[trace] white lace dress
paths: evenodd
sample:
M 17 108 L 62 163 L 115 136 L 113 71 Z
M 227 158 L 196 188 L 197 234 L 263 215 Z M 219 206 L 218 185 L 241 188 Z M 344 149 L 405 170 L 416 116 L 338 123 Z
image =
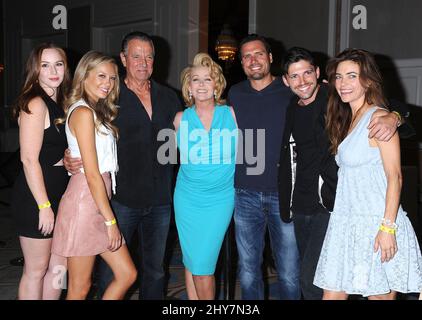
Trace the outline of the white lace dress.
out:
M 405 211 L 399 207 L 396 223 L 398 227 L 396 235 L 398 251 L 392 260 L 381 264 L 381 251 L 374 253 L 374 241 L 384 214 L 387 183 L 379 148 L 369 146 L 367 126 L 373 113 L 377 108 L 372 108 L 364 114 L 362 118 L 353 130 L 340 145 L 336 159 L 339 166 L 336 200 L 327 231 L 315 275 L 314 284 L 324 289 L 368 296 L 388 293 L 392 290 L 403 293 L 420 292 L 422 288 L 422 262 L 421 253 L 415 233 Z

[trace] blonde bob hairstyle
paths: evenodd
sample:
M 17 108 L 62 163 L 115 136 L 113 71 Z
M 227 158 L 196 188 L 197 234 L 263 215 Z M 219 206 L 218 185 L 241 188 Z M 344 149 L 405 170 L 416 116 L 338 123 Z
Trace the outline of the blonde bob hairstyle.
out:
M 193 68 L 200 67 L 204 67 L 208 68 L 211 77 L 215 83 L 215 100 L 216 104 L 221 105 L 225 103 L 221 96 L 226 86 L 226 81 L 221 67 L 215 62 L 212 59 L 208 54 L 204 53 L 198 53 L 194 58 L 193 63 L 184 69 L 181 74 L 182 94 L 186 105 L 191 106 L 194 104 L 194 98 L 189 95 L 189 84 L 191 80 L 191 73 Z
M 96 121 L 95 126 L 98 131 L 100 125 L 104 125 L 108 129 L 112 131 L 113 134 L 117 139 L 118 135 L 118 130 L 111 122 L 117 117 L 117 107 L 115 103 L 117 101 L 119 94 L 119 85 L 118 68 L 114 59 L 97 51 L 89 51 L 80 60 L 76 68 L 70 93 L 65 102 L 65 114 L 64 118 L 60 120 L 61 123 L 65 122 L 69 108 L 72 105 L 81 99 L 85 100 L 89 107 L 94 110 L 96 117 Z M 99 99 L 99 102 L 92 101 L 85 90 L 85 82 L 90 72 L 94 70 L 98 66 L 104 63 L 110 63 L 114 65 L 116 74 L 116 79 L 112 91 L 103 99 Z

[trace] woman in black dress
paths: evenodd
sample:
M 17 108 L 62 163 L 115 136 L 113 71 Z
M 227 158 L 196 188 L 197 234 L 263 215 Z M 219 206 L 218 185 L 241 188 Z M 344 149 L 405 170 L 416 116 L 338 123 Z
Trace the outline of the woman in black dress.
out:
M 25 264 L 19 287 L 18 299 L 56 299 L 60 298 L 62 280 L 66 269 L 66 259 L 51 254 L 51 240 L 54 227 L 55 217 L 60 199 L 66 188 L 68 180 L 67 173 L 63 167 L 62 158 L 67 145 L 64 126 L 55 124 L 55 119 L 63 117 L 62 103 L 70 84 L 70 79 L 65 52 L 60 48 L 52 44 L 44 43 L 33 49 L 26 64 L 26 76 L 24 85 L 14 107 L 14 115 L 18 119 L 19 127 L 20 156 L 23 164 L 23 170 L 19 175 L 15 183 L 12 194 L 12 210 L 15 223 L 24 257 Z

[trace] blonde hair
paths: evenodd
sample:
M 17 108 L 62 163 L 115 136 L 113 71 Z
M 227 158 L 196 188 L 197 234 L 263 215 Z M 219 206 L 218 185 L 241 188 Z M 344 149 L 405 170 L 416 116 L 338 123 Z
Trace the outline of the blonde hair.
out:
M 212 59 L 208 54 L 204 53 L 199 53 L 195 55 L 192 65 L 190 65 L 183 70 L 181 74 L 182 94 L 185 102 L 188 106 L 192 106 L 194 103 L 194 98 L 189 95 L 189 84 L 191 80 L 191 73 L 193 68 L 200 67 L 204 67 L 208 68 L 211 77 L 215 83 L 215 99 L 216 103 L 220 105 L 225 103 L 221 96 L 226 86 L 226 81 L 221 67 L 215 62 Z
M 89 107 L 94 110 L 96 117 L 95 126 L 98 132 L 100 124 L 111 130 L 115 137 L 118 137 L 118 129 L 111 122 L 116 118 L 118 110 L 115 102 L 117 101 L 119 94 L 119 81 L 117 64 L 114 59 L 97 51 L 89 51 L 82 57 L 77 66 L 73 80 L 71 91 L 65 102 L 65 114 L 64 118 L 60 119 L 59 123 L 65 122 L 69 108 L 75 103 L 81 99 L 85 100 Z M 110 63 L 115 66 L 116 74 L 116 78 L 114 86 L 112 90 L 105 99 L 101 99 L 96 103 L 91 100 L 88 96 L 85 89 L 85 82 L 90 72 L 103 63 Z

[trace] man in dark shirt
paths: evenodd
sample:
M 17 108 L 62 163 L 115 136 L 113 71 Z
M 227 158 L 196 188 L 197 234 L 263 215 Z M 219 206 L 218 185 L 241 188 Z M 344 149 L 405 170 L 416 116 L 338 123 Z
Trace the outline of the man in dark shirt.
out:
M 164 292 L 165 274 L 163 268 L 163 262 L 166 246 L 166 242 L 170 223 L 172 196 L 173 166 L 169 164 L 160 164 L 157 158 L 158 149 L 166 141 L 158 141 L 157 136 L 161 129 L 174 129 L 173 122 L 176 112 L 182 109 L 180 101 L 175 93 L 170 89 L 161 85 L 150 79 L 153 71 L 154 55 L 154 46 L 152 40 L 147 34 L 140 32 L 131 32 L 124 37 L 120 56 L 123 64 L 126 69 L 126 77 L 120 82 L 119 111 L 114 123 L 119 128 L 119 139 L 117 143 L 117 150 L 119 170 L 116 177 L 117 189 L 111 201 L 120 229 L 129 246 L 136 230 L 138 235 L 140 264 L 140 282 L 139 299 L 164 299 Z M 101 260 L 99 270 L 99 296 L 103 293 L 113 277 L 112 270 Z
M 280 157 L 279 178 L 279 188 L 280 210 L 283 219 L 289 218 L 292 211 L 296 238 L 301 260 L 300 280 L 303 297 L 308 300 L 322 300 L 323 290 L 313 285 L 313 281 L 329 220 L 329 212 L 333 211 L 337 180 L 337 167 L 334 157 L 329 151 L 329 142 L 325 129 L 325 117 L 328 100 L 328 86 L 324 84 L 318 84 L 319 70 L 311 53 L 306 49 L 295 47 L 288 50 L 283 61 L 283 82 L 297 95 L 292 100 L 287 110 L 286 120 Z M 396 129 L 398 120 L 396 115 L 392 113 L 384 117 L 378 117 L 374 113 L 371 135 L 380 140 L 389 140 Z M 290 145 L 292 145 L 292 136 L 295 146 L 295 161 L 291 164 L 292 154 Z M 292 164 L 295 169 L 293 194 L 291 199 L 292 173 Z
M 278 275 L 279 290 L 281 299 L 300 299 L 299 276 L 299 257 L 294 232 L 293 223 L 285 222 L 280 219 L 277 180 L 277 171 L 286 110 L 292 95 L 289 89 L 283 85 L 281 78 L 271 75 L 270 68 L 272 57 L 268 43 L 263 37 L 256 35 L 249 35 L 240 43 L 240 56 L 243 69 L 248 79 L 234 86 L 230 89 L 228 98 L 235 111 L 238 126 L 244 137 L 244 146 L 240 146 L 238 156 L 242 161 L 236 166 L 235 179 L 235 211 L 234 216 L 236 241 L 239 257 L 239 271 L 242 299 L 264 299 L 264 289 L 262 271 L 263 253 L 265 242 L 265 235 L 268 227 L 273 255 Z M 257 157 L 251 157 L 252 153 Z

